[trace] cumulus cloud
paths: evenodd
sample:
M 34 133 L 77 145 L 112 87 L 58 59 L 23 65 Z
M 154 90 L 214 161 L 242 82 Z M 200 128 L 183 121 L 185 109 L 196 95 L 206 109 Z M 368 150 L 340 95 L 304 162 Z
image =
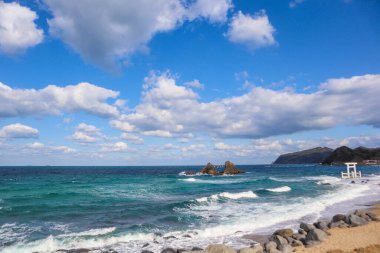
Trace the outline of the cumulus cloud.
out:
M 44 0 L 53 14 L 53 18 L 48 21 L 51 34 L 61 39 L 75 50 L 85 59 L 95 64 L 108 69 L 115 68 L 115 62 L 122 62 L 126 60 L 131 53 L 138 51 L 147 51 L 147 44 L 155 34 L 173 30 L 187 20 L 201 19 L 205 19 L 211 22 L 223 22 L 226 18 L 228 10 L 232 7 L 231 0 L 217 0 L 213 1 L 201 0 L 186 3 L 180 0 L 143 0 L 139 1 L 129 0 L 115 0 L 111 1 L 97 0 L 87 1 Z
M 144 140 L 140 137 L 136 135 L 129 133 L 126 132 L 122 133 L 120 137 L 127 140 L 132 143 L 135 144 L 143 144 L 144 142 Z
M 26 7 L 22 6 L 15 2 L 7 3 L 0 1 L 0 52 L 11 55 L 21 53 L 28 48 L 32 47 L 42 42 L 43 38 L 43 31 L 37 27 L 34 22 L 37 18 L 37 14 L 33 11 Z
M 372 75 L 356 76 L 349 78 L 331 79 L 320 85 L 318 90 L 313 93 L 296 93 L 285 90 L 273 90 L 260 87 L 256 87 L 243 95 L 217 100 L 205 103 L 200 101 L 198 94 L 189 88 L 176 84 L 176 80 L 167 73 L 157 75 L 153 74 L 145 79 L 144 89 L 141 103 L 134 109 L 132 113 L 123 115 L 119 120 L 128 125 L 128 129 L 144 134 L 166 137 L 183 137 L 187 134 L 195 133 L 228 138 L 260 138 L 278 135 L 295 133 L 301 131 L 330 128 L 340 124 L 365 125 L 380 127 L 380 119 L 375 112 L 380 106 L 380 75 Z
M 87 124 L 83 123 L 80 123 L 76 128 L 76 130 L 72 136 L 71 135 L 71 139 L 80 143 L 93 143 L 105 138 L 106 137 L 102 134 L 100 129 L 92 125 Z
M 239 11 L 232 19 L 231 23 L 229 24 L 229 28 L 226 34 L 227 38 L 232 42 L 246 45 L 252 49 L 256 49 L 262 47 L 274 45 L 276 42 L 274 36 L 275 29 L 270 22 L 268 17 L 265 12 L 266 11 L 261 11 L 252 15 L 246 15 Z
M 199 80 L 195 79 L 195 80 L 188 82 L 184 83 L 185 86 L 192 88 L 200 89 L 204 89 L 204 84 L 202 84 Z
M 0 129 L 0 138 L 12 139 L 19 138 L 38 138 L 39 136 L 39 132 L 37 129 L 18 123 L 14 124 L 13 124 L 5 126 Z
M 71 154 L 76 152 L 76 150 L 66 146 L 60 146 L 48 145 L 38 142 L 33 142 L 35 143 L 31 143 L 24 145 L 23 149 L 29 152 L 44 154 Z
M 1 103 L 0 110 L 0 118 L 11 117 L 20 117 L 31 116 L 35 117 L 47 115 L 58 115 L 67 112 L 83 112 L 102 117 L 115 117 L 119 115 L 119 112 L 116 106 L 107 103 L 107 99 L 116 98 L 120 93 L 88 83 L 80 83 L 76 85 L 70 85 L 63 87 L 59 87 L 54 85 L 50 85 L 45 88 L 39 90 L 31 89 L 14 89 L 0 82 L 0 99 Z
M 229 10 L 233 7 L 232 0 L 216 0 L 212 1 L 206 0 L 197 0 L 189 9 L 187 15 L 190 19 L 195 19 L 199 17 L 202 17 L 207 19 L 211 22 L 225 22 L 227 18 L 227 14 Z
M 103 147 L 100 150 L 100 152 L 125 152 L 128 148 L 128 147 L 127 143 L 123 142 L 118 142 L 114 143 L 109 143 L 100 145 Z

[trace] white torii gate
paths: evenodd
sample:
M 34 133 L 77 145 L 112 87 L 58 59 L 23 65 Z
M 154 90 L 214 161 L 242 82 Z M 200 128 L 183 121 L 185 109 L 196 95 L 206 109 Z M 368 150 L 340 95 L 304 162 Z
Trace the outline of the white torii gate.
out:
M 360 178 L 361 178 L 361 171 L 356 172 L 356 167 L 357 163 L 355 162 L 348 162 L 350 163 L 345 163 L 347 167 L 347 173 L 343 172 L 341 172 L 341 175 L 343 179 Z

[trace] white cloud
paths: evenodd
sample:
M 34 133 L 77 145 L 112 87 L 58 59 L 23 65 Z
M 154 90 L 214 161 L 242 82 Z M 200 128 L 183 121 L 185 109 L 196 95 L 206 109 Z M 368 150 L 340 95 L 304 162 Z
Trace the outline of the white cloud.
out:
M 41 149 L 45 147 L 46 146 L 42 143 L 38 142 L 34 142 L 34 143 L 27 144 L 26 146 L 32 149 Z
M 18 123 L 14 124 L 13 124 L 5 126 L 0 129 L 0 138 L 14 139 L 17 138 L 38 138 L 39 136 L 39 132 L 37 129 Z
M 187 15 L 188 15 L 190 19 L 194 19 L 198 17 L 203 17 L 207 19 L 211 22 L 225 22 L 227 18 L 227 14 L 229 10 L 233 7 L 232 0 L 212 0 L 214 1 L 206 0 L 197 0 L 189 9 Z
M 77 152 L 76 150 L 66 146 L 60 146 L 48 145 L 38 142 L 33 142 L 35 143 L 31 143 L 24 145 L 23 149 L 28 152 L 32 152 L 35 154 L 72 154 Z
M 118 142 L 109 144 L 104 144 L 100 145 L 103 147 L 100 150 L 100 152 L 125 152 L 128 148 L 128 147 L 127 143 L 123 142 Z
M 191 88 L 204 89 L 204 84 L 202 84 L 199 80 L 195 79 L 195 80 L 188 82 L 184 83 L 184 85 Z
M 121 138 L 125 139 L 132 143 L 137 144 L 143 144 L 144 142 L 144 140 L 140 137 L 136 135 L 129 133 L 125 132 L 121 134 Z
M 148 136 L 162 137 L 166 138 L 174 136 L 168 131 L 160 130 L 154 130 L 152 131 L 143 131 L 142 134 Z
M 187 20 L 192 20 L 201 18 L 205 18 L 211 22 L 223 22 L 231 5 L 231 0 L 217 0 L 210 3 L 206 0 L 199 0 L 186 5 L 184 1 L 178 0 L 142 0 L 138 1 L 130 0 L 120 0 L 106 1 L 102 0 L 84 1 L 44 0 L 52 12 L 53 18 L 48 21 L 51 34 L 61 39 L 79 53 L 85 59 L 102 67 L 110 69 L 115 69 L 115 62 L 125 62 L 129 55 L 137 51 L 147 51 L 147 44 L 155 34 L 173 30 Z
M 198 152 L 202 150 L 206 149 L 206 145 L 202 144 L 194 144 L 190 145 L 186 147 L 182 147 L 181 150 L 183 152 L 187 152 L 191 151 L 192 152 Z
M 39 90 L 31 89 L 14 89 L 0 82 L 0 99 L 1 103 L 0 112 L 0 118 L 9 117 L 20 117 L 31 116 L 36 117 L 46 115 L 56 115 L 61 114 L 64 112 L 84 112 L 102 117 L 116 117 L 119 113 L 118 109 L 114 106 L 107 103 L 106 101 L 111 98 L 116 98 L 120 93 L 88 83 L 80 83 L 76 85 L 70 85 L 63 87 L 59 87 L 54 85 L 50 85 L 45 88 Z
M 239 149 L 237 148 L 239 147 L 235 146 L 228 145 L 222 142 L 217 142 L 219 143 L 215 143 L 214 148 L 217 150 L 230 150 Z
M 123 117 L 121 117 L 121 120 L 111 120 L 110 122 L 110 126 L 115 129 L 126 132 L 130 132 L 134 130 L 134 126 L 126 122 L 124 122 L 122 121 Z
M 43 38 L 43 31 L 37 28 L 36 24 L 34 22 L 37 18 L 37 14 L 33 11 L 26 7 L 22 6 L 15 2 L 7 3 L 0 1 L 0 52 L 11 55 L 21 53 L 28 48 L 32 47 L 42 42 Z
M 76 128 L 76 130 L 72 136 L 71 135 L 71 139 L 80 143 L 93 143 L 105 138 L 106 138 L 101 132 L 101 130 L 96 127 L 95 126 L 83 123 L 80 123 Z
M 289 6 L 290 8 L 294 8 L 298 5 L 304 2 L 306 0 L 293 0 L 289 2 Z
M 134 109 L 132 113 L 123 115 L 120 120 L 138 132 L 147 135 L 152 135 L 166 137 L 183 137 L 187 134 L 195 133 L 200 134 L 208 134 L 212 136 L 232 138 L 260 138 L 309 130 L 332 128 L 340 124 L 361 125 L 371 125 L 375 127 L 380 127 L 380 119 L 375 112 L 380 108 L 380 75 L 368 75 L 337 79 L 331 79 L 319 86 L 318 90 L 313 93 L 296 93 L 285 90 L 273 90 L 260 87 L 256 87 L 243 95 L 213 101 L 206 103 L 199 101 L 199 95 L 192 90 L 176 84 L 176 80 L 167 73 L 158 76 L 154 74 L 145 79 L 145 89 L 143 93 L 142 102 Z
M 227 37 L 231 42 L 243 44 L 247 45 L 249 48 L 254 49 L 267 46 L 274 45 L 276 42 L 274 36 L 275 28 L 271 24 L 268 17 L 264 11 L 257 12 L 253 16 L 246 14 L 248 15 L 244 15 L 240 10 L 232 19 L 231 23 L 229 24 L 229 28 L 226 34 Z

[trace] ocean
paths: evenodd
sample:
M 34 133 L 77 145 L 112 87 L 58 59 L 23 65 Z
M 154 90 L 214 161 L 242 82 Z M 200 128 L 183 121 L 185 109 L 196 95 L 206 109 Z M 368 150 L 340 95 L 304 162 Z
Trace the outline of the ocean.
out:
M 96 167 L 56 167 L 52 166 L 40 167 L 0 167 L 0 253 L 55 252 L 60 249 L 74 249 L 83 248 L 90 249 L 94 252 L 104 252 L 112 249 L 118 252 L 139 253 L 144 249 L 156 252 L 168 247 L 179 248 L 205 247 L 212 243 L 223 243 L 237 248 L 249 245 L 253 242 L 244 236 L 251 234 L 266 235 L 278 228 L 290 227 L 296 229 L 300 221 L 310 222 L 329 217 L 336 213 L 346 213 L 353 210 L 366 208 L 370 204 L 380 200 L 380 166 L 358 166 L 364 177 L 353 182 L 340 179 L 340 171 L 346 169 L 342 166 L 300 165 L 246 165 L 238 167 L 248 173 L 232 176 L 220 176 L 198 175 L 187 176 L 182 172 L 192 170 L 199 171 L 202 166 Z

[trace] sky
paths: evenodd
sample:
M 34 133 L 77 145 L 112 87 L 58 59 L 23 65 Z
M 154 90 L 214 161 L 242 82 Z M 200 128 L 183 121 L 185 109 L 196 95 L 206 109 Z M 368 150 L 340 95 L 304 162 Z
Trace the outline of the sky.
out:
M 321 146 L 335 148 L 344 145 L 354 148 L 359 146 L 380 147 L 380 0 L 342 0 L 322 1 L 300 0 L 112 0 L 22 0 L 16 1 L 0 0 L 0 165 L 200 165 L 209 162 L 220 164 L 227 160 L 240 164 L 264 164 L 273 162 L 280 154 Z

